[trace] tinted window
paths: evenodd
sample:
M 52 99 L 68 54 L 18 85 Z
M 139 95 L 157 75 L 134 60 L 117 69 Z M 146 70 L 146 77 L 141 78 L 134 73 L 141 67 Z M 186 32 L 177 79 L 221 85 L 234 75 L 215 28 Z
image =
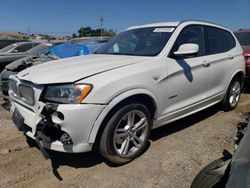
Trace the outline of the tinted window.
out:
M 207 53 L 208 55 L 213 54 L 221 53 L 226 51 L 224 47 L 224 39 L 223 30 L 217 28 L 211 27 L 207 27 L 206 31 L 207 35 Z
M 1 49 L 0 48 L 0 53 L 4 53 L 9 51 L 15 47 L 17 45 L 13 44 L 11 44 L 7 46 Z
M 26 44 L 23 44 L 19 46 L 16 48 L 15 49 L 19 52 L 25 52 L 30 49 L 37 45 L 37 43 L 30 43 Z
M 119 34 L 108 41 L 103 47 L 99 49 L 96 53 L 101 54 L 106 54 L 125 55 L 129 55 L 150 56 L 154 56 L 160 53 L 168 41 L 174 29 L 175 28 L 166 28 L 168 27 L 160 28 L 153 27 L 149 28 L 141 28 L 130 30 L 125 31 Z
M 28 41 L 26 40 L 15 40 L 9 39 L 11 40 L 7 39 L 0 39 L 0 49 L 5 47 L 11 44 L 19 42 Z
M 225 42 L 226 48 L 225 46 L 226 51 L 228 51 L 235 47 L 236 45 L 236 44 L 235 40 L 230 32 L 226 31 L 224 31 L 224 36 Z
M 2 41 L 4 42 L 0 41 L 0 51 L 3 52 L 1 50 L 7 46 L 13 43 L 14 42 L 8 42 Z
M 51 44 L 41 44 L 39 45 L 35 46 L 37 47 L 32 48 L 26 52 L 29 53 L 36 55 L 47 52 L 48 51 L 48 47 L 49 48 L 53 45 Z
M 172 49 L 172 50 L 171 54 L 176 51 L 178 51 L 179 48 L 182 44 L 191 43 L 197 44 L 199 47 L 199 51 L 197 55 L 197 56 L 201 56 L 204 55 L 204 48 L 203 31 L 203 27 L 201 26 L 189 26 L 185 28 L 181 31 L 181 32 L 176 41 Z
M 236 43 L 235 40 L 231 34 L 231 33 L 225 30 L 217 28 L 211 27 L 206 27 L 207 39 L 207 53 L 208 55 L 221 53 L 226 52 L 230 50 L 235 47 Z

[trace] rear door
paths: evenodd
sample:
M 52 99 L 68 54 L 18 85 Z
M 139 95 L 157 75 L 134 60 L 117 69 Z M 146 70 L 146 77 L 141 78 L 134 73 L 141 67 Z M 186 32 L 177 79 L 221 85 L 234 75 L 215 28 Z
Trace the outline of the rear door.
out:
M 236 43 L 230 32 L 227 31 L 219 28 L 209 26 L 205 26 L 206 40 L 206 54 L 209 60 L 209 62 L 211 70 L 209 89 L 210 95 L 214 96 L 222 94 L 226 89 L 228 84 L 227 84 L 232 74 L 232 67 L 235 60 L 235 55 L 233 48 L 235 47 Z

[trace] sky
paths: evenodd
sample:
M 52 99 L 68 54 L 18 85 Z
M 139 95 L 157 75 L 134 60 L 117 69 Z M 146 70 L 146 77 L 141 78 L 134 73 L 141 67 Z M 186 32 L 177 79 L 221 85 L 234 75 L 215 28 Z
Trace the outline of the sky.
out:
M 16 31 L 28 33 L 40 33 L 44 34 L 65 36 L 74 34 L 82 26 L 84 27 L 89 26 L 95 29 L 100 27 L 100 16 L 104 17 L 103 27 L 107 29 L 113 29 L 119 32 L 130 26 L 156 22 L 177 21 L 188 19 L 204 20 L 220 24 L 234 31 L 243 28 L 250 28 L 250 0 L 186 0 L 127 0 L 123 1 L 115 0 L 108 0 L 104 1 L 98 0 L 88 0 L 90 1 L 81 0 L 0 0 L 0 32 L 7 31 Z

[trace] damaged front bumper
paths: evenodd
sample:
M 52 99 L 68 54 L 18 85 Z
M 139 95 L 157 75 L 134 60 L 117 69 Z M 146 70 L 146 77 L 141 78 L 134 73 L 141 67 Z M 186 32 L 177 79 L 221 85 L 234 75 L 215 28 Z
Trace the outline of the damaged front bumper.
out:
M 1 72 L 0 77 L 0 96 L 1 96 L 6 100 L 10 99 L 9 98 L 8 92 L 9 88 L 9 84 L 8 86 L 9 80 L 9 76 L 16 74 L 16 72 L 10 71 L 5 69 Z
M 40 147 L 45 148 L 56 151 L 74 153 L 86 152 L 92 150 L 93 143 L 89 143 L 89 138 L 95 121 L 105 106 L 106 105 L 86 104 L 47 104 L 42 102 L 38 102 L 35 106 L 31 108 L 22 102 L 18 101 L 13 98 L 11 101 L 11 108 L 12 118 L 15 124 L 19 130 L 24 132 L 28 136 L 36 140 Z

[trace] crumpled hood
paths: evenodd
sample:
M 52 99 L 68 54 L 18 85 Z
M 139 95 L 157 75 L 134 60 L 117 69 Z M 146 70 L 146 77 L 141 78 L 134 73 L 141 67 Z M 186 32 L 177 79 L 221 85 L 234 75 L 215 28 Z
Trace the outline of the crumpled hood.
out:
M 14 71 L 18 70 L 18 66 L 19 67 L 26 64 L 31 61 L 33 61 L 31 60 L 37 57 L 35 56 L 29 55 L 31 56 L 27 56 L 23 58 L 17 60 L 9 64 L 5 67 L 7 70 Z
M 78 80 L 100 73 L 115 69 L 121 67 L 128 66 L 128 65 L 147 61 L 152 58 L 148 57 L 135 56 L 115 55 L 108 55 L 94 54 L 90 55 L 77 57 L 63 59 L 49 62 L 35 66 L 29 68 L 24 70 L 17 74 L 17 77 L 22 80 L 30 81 L 36 84 L 43 84 L 64 83 L 72 83 Z
M 46 62 L 53 60 L 53 59 L 49 57 L 44 55 L 45 56 L 30 55 L 28 56 L 27 56 L 23 58 L 17 60 L 9 64 L 5 67 L 6 69 L 12 71 L 19 72 L 31 66 Z

